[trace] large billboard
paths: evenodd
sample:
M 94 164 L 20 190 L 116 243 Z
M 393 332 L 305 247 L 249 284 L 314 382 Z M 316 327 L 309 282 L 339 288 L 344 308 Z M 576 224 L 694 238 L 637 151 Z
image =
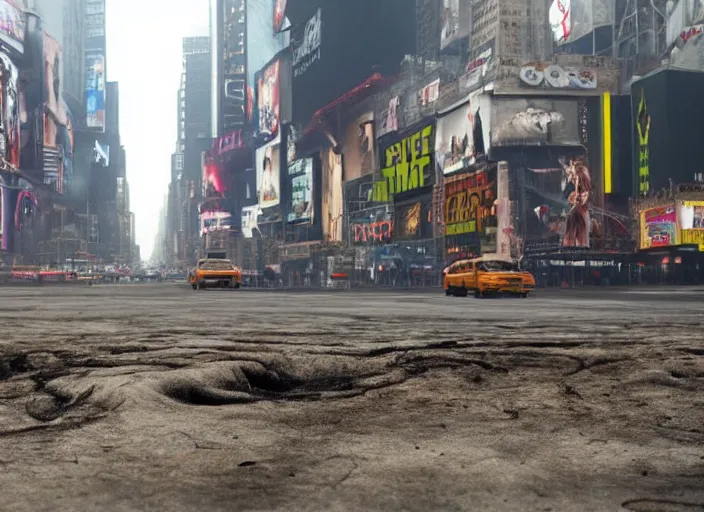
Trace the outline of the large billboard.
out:
M 24 52 L 24 45 L 26 22 L 22 6 L 22 2 L 13 0 L 0 0 L 0 43 L 5 45 L 20 53 Z
M 84 60 L 86 81 L 85 88 L 86 127 L 92 130 L 105 132 L 105 112 L 106 94 L 105 90 L 106 76 L 106 56 L 105 15 L 105 0 L 86 0 L 86 38 L 84 42 Z
M 255 74 L 261 71 L 275 55 L 288 46 L 289 42 L 289 32 L 279 33 L 283 27 L 285 20 L 284 16 L 287 3 L 280 0 L 246 0 L 246 20 L 247 24 L 246 37 L 246 58 L 248 97 L 254 98 L 257 85 Z
M 2 131 L 0 135 L 0 168 L 14 170 L 19 169 L 20 165 L 21 139 L 20 107 L 19 94 L 19 76 L 17 68 L 9 57 L 0 53 L 0 127 Z
M 397 241 L 405 241 L 429 239 L 433 237 L 433 201 L 432 186 L 426 187 L 426 191 L 420 194 L 411 194 L 412 197 L 399 200 L 397 195 L 394 204 L 394 228 L 393 238 Z
M 374 183 L 373 194 L 373 200 L 377 202 L 391 202 L 394 195 L 434 184 L 435 180 L 435 121 L 424 121 L 399 134 L 393 138 L 389 136 L 379 142 L 381 179 Z
M 255 159 L 257 177 L 256 179 L 257 187 L 258 203 L 261 208 L 268 208 L 276 206 L 280 204 L 280 166 L 281 162 L 280 145 L 281 138 L 279 134 L 276 138 L 265 145 L 256 150 Z
M 299 224 L 312 223 L 314 211 L 314 207 L 313 158 L 305 158 L 294 161 L 288 165 L 288 189 L 290 193 L 290 201 L 287 219 L 289 224 Z
M 670 188 L 670 183 L 681 184 L 695 182 L 697 174 L 702 173 L 702 162 L 704 158 L 704 127 L 689 121 L 704 117 L 704 102 L 700 101 L 701 91 L 704 87 L 704 73 L 669 69 L 663 69 L 633 83 L 631 90 L 631 96 L 633 117 L 631 127 L 633 138 L 633 176 L 637 186 L 635 192 L 642 196 L 648 196 Z
M 72 153 L 72 137 L 66 130 L 68 124 L 68 112 L 62 97 L 62 89 L 60 79 L 63 63 L 61 46 L 56 40 L 45 32 L 43 36 L 44 66 L 44 105 L 43 136 L 44 158 L 43 165 L 44 183 L 58 192 L 63 193 L 64 175 L 64 155 Z
M 492 129 L 491 146 L 530 145 L 577 145 L 581 144 L 579 128 L 579 114 L 578 101 L 569 99 L 545 99 L 499 98 L 495 97 L 492 102 L 492 118 L 491 123 Z
M 438 118 L 436 142 L 437 146 L 437 163 L 440 170 L 445 175 L 454 173 L 475 164 L 477 160 L 485 157 L 489 147 L 490 134 L 491 108 L 489 95 L 473 94 L 466 103 L 458 107 L 454 110 Z

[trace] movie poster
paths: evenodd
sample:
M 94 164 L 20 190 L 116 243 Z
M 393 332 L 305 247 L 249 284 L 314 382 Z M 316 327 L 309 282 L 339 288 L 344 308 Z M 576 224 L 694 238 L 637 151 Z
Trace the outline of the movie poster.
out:
M 259 134 L 269 139 L 275 137 L 279 134 L 280 120 L 279 82 L 280 62 L 276 61 L 264 69 L 257 79 L 257 94 L 258 120 Z
M 288 166 L 289 185 L 291 194 L 290 201 L 290 206 L 287 220 L 289 224 L 300 224 L 312 222 L 313 216 L 313 158 L 306 158 L 295 161 Z

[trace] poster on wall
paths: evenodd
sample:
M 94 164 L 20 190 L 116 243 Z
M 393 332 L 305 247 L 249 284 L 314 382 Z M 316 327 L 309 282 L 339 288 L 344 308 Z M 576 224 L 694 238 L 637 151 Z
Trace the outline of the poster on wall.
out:
M 256 150 L 256 161 L 258 205 L 262 208 L 268 208 L 276 206 L 280 204 L 280 135 L 277 138 Z
M 289 224 L 300 224 L 313 222 L 313 158 L 305 158 L 297 160 L 288 166 L 288 170 L 290 197 L 290 205 L 287 220 Z
M 388 202 L 392 200 L 394 195 L 434 184 L 435 180 L 435 121 L 420 123 L 399 135 L 394 139 L 385 140 L 380 145 L 380 157 L 381 179 L 373 183 L 373 202 Z
M 20 53 L 24 53 L 24 46 L 26 26 L 26 21 L 21 0 L 0 0 L 0 42 Z
M 441 39 L 440 44 L 443 49 L 454 42 L 469 36 L 470 28 L 470 0 L 443 0 L 443 4 L 441 18 Z
M 18 70 L 10 58 L 0 53 L 0 127 L 3 131 L 0 135 L 0 157 L 3 169 L 20 169 L 21 138 L 20 107 L 18 82 L 19 78 Z
M 678 204 L 678 220 L 681 236 L 680 243 L 684 245 L 698 245 L 700 251 L 704 251 L 704 201 L 683 201 Z
M 646 249 L 671 246 L 679 244 L 678 236 L 677 213 L 674 205 L 670 205 L 648 209 L 641 213 L 641 249 Z
M 277 136 L 279 132 L 280 122 L 280 90 L 279 86 L 280 80 L 280 61 L 276 61 L 263 70 L 261 74 L 257 76 L 257 90 L 258 124 L 259 134 L 267 138 L 272 138 Z
M 492 129 L 491 146 L 524 145 L 581 145 L 579 129 L 579 111 L 577 99 L 569 100 L 494 98 L 492 105 L 492 116 L 491 123 Z
M 258 218 L 261 213 L 261 208 L 257 205 L 246 207 L 242 207 L 242 217 L 241 221 L 242 231 L 244 238 L 253 238 L 259 230 L 258 225 Z
M 473 165 L 485 158 L 490 134 L 490 100 L 488 96 L 479 94 L 471 95 L 468 102 L 438 119 L 436 140 L 437 146 L 437 163 L 440 170 L 446 175 L 454 173 Z M 486 112 L 486 121 L 482 118 Z
M 448 246 L 474 247 L 479 248 L 491 240 L 495 240 L 497 221 L 496 212 L 497 190 L 497 177 L 496 166 L 482 168 L 474 172 L 466 173 L 449 178 L 445 183 L 444 192 L 444 219 L 446 236 L 462 238 L 462 242 L 449 238 Z

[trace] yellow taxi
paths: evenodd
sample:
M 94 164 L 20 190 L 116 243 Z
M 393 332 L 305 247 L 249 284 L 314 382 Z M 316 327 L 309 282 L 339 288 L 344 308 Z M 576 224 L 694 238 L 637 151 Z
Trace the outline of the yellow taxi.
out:
M 533 275 L 527 271 L 520 269 L 518 263 L 510 259 L 506 259 L 496 256 L 485 255 L 477 258 L 459 260 L 453 263 L 444 270 L 443 285 L 447 296 L 466 296 L 471 292 L 477 297 L 483 297 L 501 294 L 507 294 L 524 297 L 534 290 L 535 282 Z
M 197 267 L 189 273 L 189 283 L 194 290 L 202 289 L 207 287 L 236 288 L 240 288 L 242 281 L 242 273 L 240 269 L 232 264 L 230 260 L 226 259 L 212 258 L 205 258 L 198 261 Z

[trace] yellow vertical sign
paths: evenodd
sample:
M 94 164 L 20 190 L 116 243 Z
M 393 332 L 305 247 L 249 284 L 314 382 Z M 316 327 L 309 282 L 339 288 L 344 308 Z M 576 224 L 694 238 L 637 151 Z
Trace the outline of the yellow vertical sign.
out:
M 604 194 L 612 194 L 612 128 L 611 105 L 611 95 L 608 91 L 604 93 L 602 100 L 602 123 L 603 144 L 604 170 L 603 174 L 604 178 Z

